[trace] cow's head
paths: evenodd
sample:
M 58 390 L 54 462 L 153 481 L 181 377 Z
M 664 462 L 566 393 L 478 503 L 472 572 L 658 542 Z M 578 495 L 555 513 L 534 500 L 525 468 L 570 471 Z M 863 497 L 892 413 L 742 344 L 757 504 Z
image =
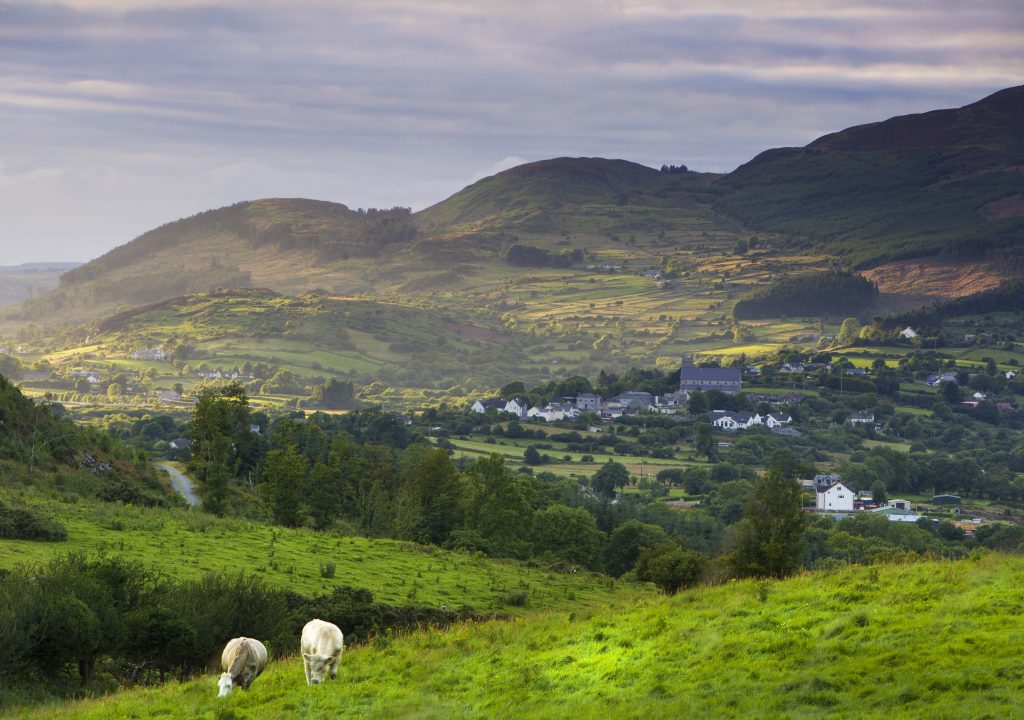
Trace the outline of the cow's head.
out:
M 328 669 L 333 660 L 332 656 L 305 654 L 304 652 L 303 657 L 306 662 L 309 669 L 309 679 L 311 685 L 321 684 L 324 680 Z
M 225 672 L 219 677 L 218 684 L 220 690 L 218 697 L 224 697 L 228 695 L 233 687 L 233 680 L 230 673 Z

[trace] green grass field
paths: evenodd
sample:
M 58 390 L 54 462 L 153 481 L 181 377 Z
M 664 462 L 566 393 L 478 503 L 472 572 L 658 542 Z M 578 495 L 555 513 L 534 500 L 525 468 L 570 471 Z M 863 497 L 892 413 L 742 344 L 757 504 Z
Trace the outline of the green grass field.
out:
M 255 574 L 274 586 L 289 588 L 306 595 L 322 594 L 340 584 L 369 589 L 378 601 L 394 604 L 472 606 L 478 610 L 521 612 L 607 601 L 619 594 L 637 592 L 600 575 L 552 573 L 517 562 L 494 560 L 394 540 L 365 538 L 282 528 L 235 519 L 219 519 L 192 509 L 150 509 L 81 501 L 72 505 L 47 501 L 42 507 L 45 513 L 58 517 L 68 530 L 68 541 L 55 543 L 7 540 L 0 542 L 0 567 L 8 569 L 22 563 L 44 562 L 55 555 L 74 550 L 123 557 L 175 578 L 195 577 L 211 571 L 234 574 L 243 572 Z M 524 591 L 528 593 L 527 607 L 505 607 L 500 600 L 505 594 Z M 333 579 L 320 578 L 320 563 L 334 561 L 337 570 Z
M 445 631 L 421 631 L 346 651 L 337 681 L 307 689 L 296 657 L 275 658 L 249 692 L 218 700 L 213 676 L 153 689 L 138 689 L 103 698 L 23 710 L 9 717 L 74 719 L 182 717 L 275 720 L 317 718 L 645 718 L 856 718 L 893 720 L 1019 718 L 1024 675 L 1021 670 L 1019 609 L 1024 601 L 1024 558 L 992 554 L 956 562 L 915 562 L 805 574 L 782 582 L 739 581 L 724 586 L 692 589 L 670 598 L 658 597 L 546 613 L 519 620 L 460 625 Z

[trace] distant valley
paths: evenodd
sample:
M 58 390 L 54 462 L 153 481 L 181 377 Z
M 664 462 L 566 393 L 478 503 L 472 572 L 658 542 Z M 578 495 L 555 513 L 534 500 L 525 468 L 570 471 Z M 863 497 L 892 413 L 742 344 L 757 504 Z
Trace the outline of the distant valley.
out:
M 81 265 L 75 262 L 39 262 L 8 266 L 0 266 L 0 306 L 16 304 L 22 301 L 58 287 L 60 278 L 64 273 Z

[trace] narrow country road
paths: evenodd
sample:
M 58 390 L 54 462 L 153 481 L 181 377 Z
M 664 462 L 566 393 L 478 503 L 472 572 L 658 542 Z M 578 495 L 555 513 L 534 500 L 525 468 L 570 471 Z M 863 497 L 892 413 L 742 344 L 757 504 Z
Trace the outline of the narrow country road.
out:
M 158 463 L 157 466 L 169 473 L 173 488 L 180 494 L 181 494 L 190 505 L 197 505 L 201 503 L 200 499 L 194 490 L 190 479 L 174 467 L 166 463 Z

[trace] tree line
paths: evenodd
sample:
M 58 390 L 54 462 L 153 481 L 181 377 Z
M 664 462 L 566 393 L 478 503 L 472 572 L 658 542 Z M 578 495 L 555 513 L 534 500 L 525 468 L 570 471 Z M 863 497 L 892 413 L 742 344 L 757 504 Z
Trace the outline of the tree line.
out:
M 757 289 L 738 301 L 733 310 L 733 315 L 736 320 L 797 316 L 858 313 L 878 295 L 877 285 L 858 274 L 845 271 L 831 271 L 797 275 Z

